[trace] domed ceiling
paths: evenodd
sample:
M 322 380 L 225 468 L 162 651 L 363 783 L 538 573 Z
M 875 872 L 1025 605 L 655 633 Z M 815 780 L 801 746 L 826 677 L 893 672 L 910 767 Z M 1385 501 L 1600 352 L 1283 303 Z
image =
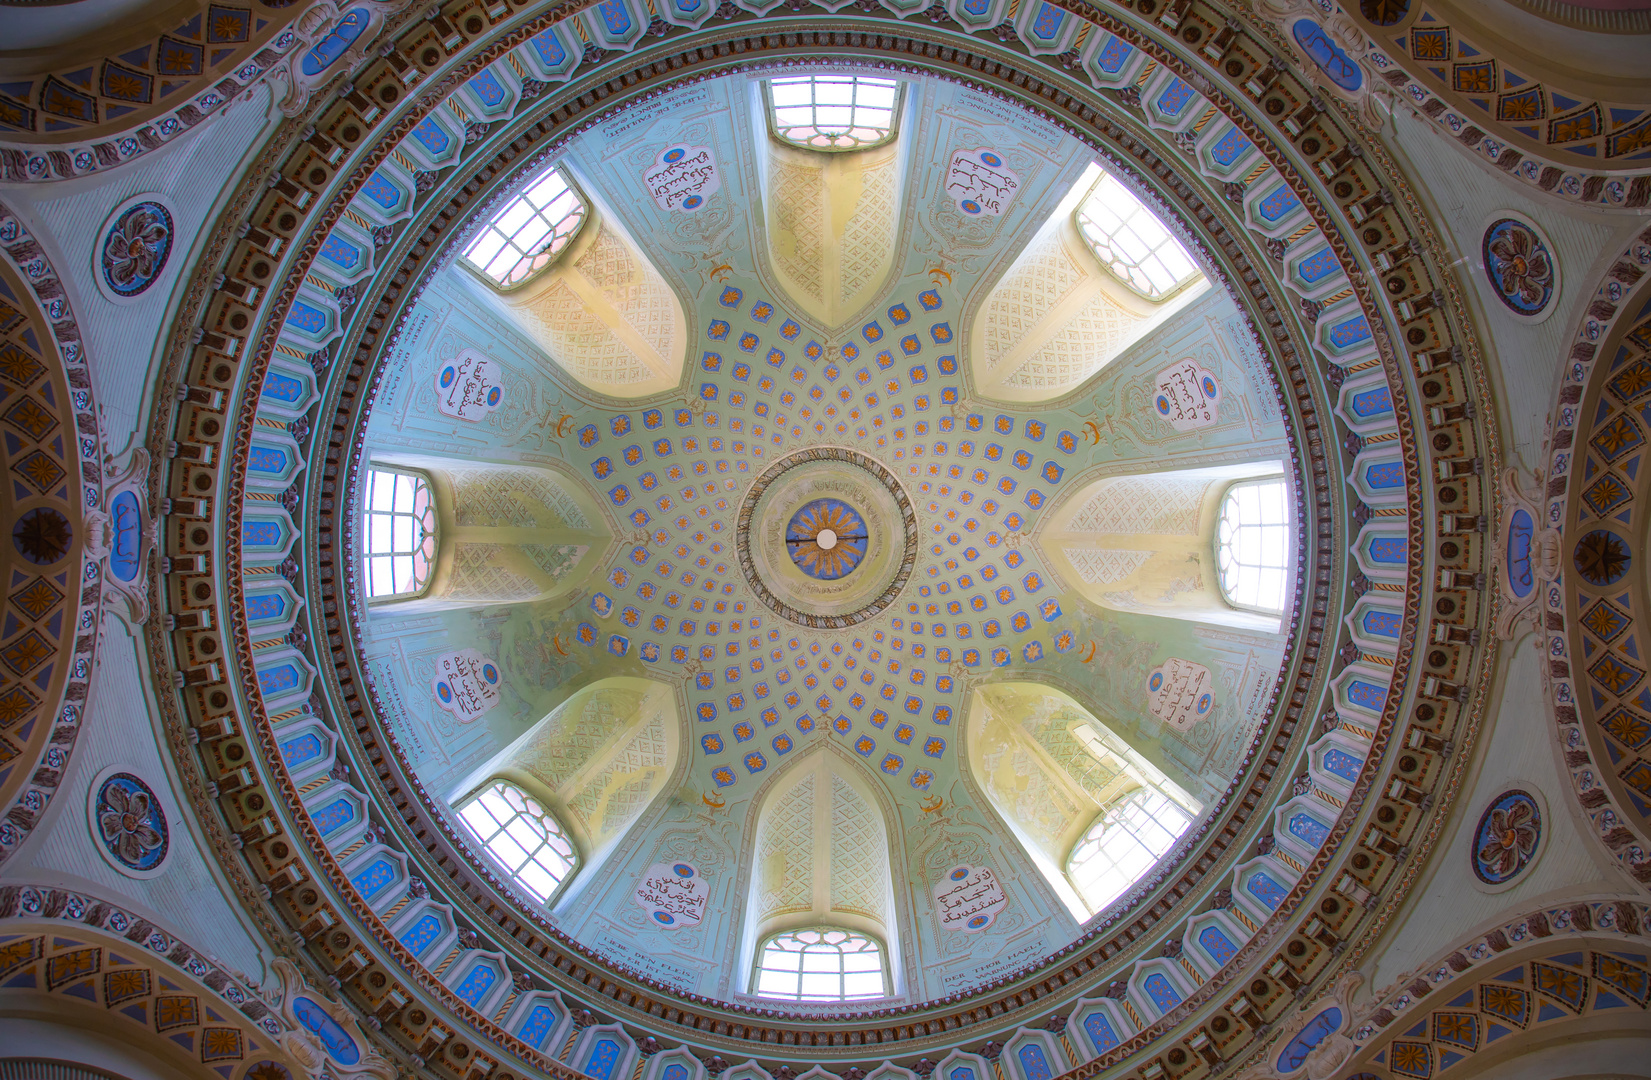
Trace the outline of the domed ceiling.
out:
M 198 649 L 208 620 L 156 636 L 244 854 L 245 870 L 390 1038 L 433 1061 L 458 1031 L 519 1067 L 614 1077 L 632 1067 L 761 1077 L 826 1061 L 865 1074 L 1000 1057 L 1016 1080 L 1103 1067 L 1173 1029 L 1180 1061 L 1214 1065 L 1268 1034 L 1299 996 L 1327 988 L 1349 943 L 1375 929 L 1412 845 L 1426 846 L 1453 739 L 1470 737 L 1484 548 L 1473 540 L 1489 446 L 1467 403 L 1480 392 L 1471 339 L 1447 311 L 1421 220 L 1351 124 L 1362 97 L 1300 79 L 1237 23 L 1148 6 L 1125 22 L 1056 9 L 844 12 L 894 36 L 829 31 L 751 36 L 765 17 L 738 9 L 654 17 L 613 0 L 560 21 L 537 16 L 500 38 L 439 14 L 386 53 L 382 74 L 347 89 L 395 105 L 388 127 L 329 99 L 291 137 L 259 211 L 295 241 L 224 225 L 223 273 L 176 418 L 179 445 L 201 445 L 220 431 L 210 380 L 241 396 L 223 469 L 187 450 L 174 459 L 176 513 L 209 488 L 225 503 L 223 562 L 196 567 L 225 591 L 227 664 Z M 901 87 L 892 140 L 840 154 L 786 145 L 769 131 L 769 79 L 814 72 L 894 79 Z M 867 1001 L 788 1003 L 754 992 L 756 953 L 769 934 L 825 924 L 869 935 L 887 946 L 887 994 Z M 1170 232 L 1199 273 L 1150 299 L 1096 253 L 1088 199 L 1103 176 Z M 460 813 L 496 779 L 515 785 L 559 822 L 572 871 L 558 886 L 511 876 Z M 581 202 L 537 273 L 498 289 L 464 253 L 552 169 Z M 1185 830 L 1107 891 L 1074 881 L 1066 862 L 1093 822 L 1130 791 L 1150 791 Z M 1231 603 L 1218 549 L 1236 487 L 1281 484 L 1277 605 Z M 389 473 L 418 479 L 429 572 L 377 599 L 362 508 Z M 1429 484 L 1462 540 L 1437 581 L 1419 574 Z M 441 69 L 447 33 L 488 43 L 435 82 L 399 64 Z M 333 191 L 312 216 L 282 214 L 289 189 Z M 1409 647 L 1424 633 L 1433 644 L 1417 678 Z M 172 556 L 211 544 L 182 532 Z M 246 379 L 225 361 L 247 342 Z
M 743 994 L 739 939 L 751 916 L 763 804 L 822 753 L 872 791 L 887 853 L 835 852 L 857 863 L 832 889 L 895 891 L 894 911 L 875 922 L 906 961 L 897 1000 L 961 991 L 1068 944 L 1091 912 L 1068 900 L 1064 851 L 1104 807 L 1082 776 L 1102 763 L 1068 729 L 1113 740 L 1194 815 L 1226 792 L 1268 708 L 1286 645 L 1277 617 L 1240 611 L 1220 598 L 1213 521 L 1232 481 L 1279 474 L 1291 455 L 1274 385 L 1251 329 L 1224 289 L 1199 278 L 1160 311 L 1139 302 L 1075 235 L 1075 204 L 1095 183 L 1095 151 L 1035 116 L 948 81 L 905 78 L 896 138 L 882 150 L 794 155 L 768 135 L 761 78 L 734 74 L 621 111 L 544 159 L 593 204 L 547 290 L 539 278 L 502 295 L 458 259 L 426 283 L 383 362 L 363 441 L 363 465 L 417 469 L 432 477 L 446 538 L 426 598 L 357 606 L 357 622 L 382 721 L 410 772 L 435 799 L 456 805 L 501 768 L 516 770 L 574 829 L 586 863 L 550 906 L 549 923 L 623 965 L 696 993 Z M 540 297 L 559 294 L 582 313 L 602 298 L 623 311 L 643 279 L 659 282 L 683 317 L 657 353 L 675 356 L 683 389 L 632 405 L 630 385 L 576 347 Z M 687 859 L 711 888 L 703 920 L 691 931 L 661 929 L 629 895 L 651 865 Z M 958 935 L 929 891 L 957 864 L 992 868 L 1008 899 L 987 938 Z M 660 720 L 619 739 L 630 703 L 569 717 L 568 694 L 609 677 L 656 680 L 673 691 Z M 971 771 L 962 748 L 988 736 L 983 688 L 1000 682 L 1044 686 L 1015 703 L 1014 727 Z M 455 416 L 441 385 L 464 356 L 485 356 L 500 402 Z M 475 707 L 457 708 L 430 688 L 472 651 L 501 675 Z M 647 197 L 660 160 L 700 159 L 703 207 Z M 809 286 L 833 263 L 857 268 L 831 295 L 866 294 L 844 322 L 823 322 Z M 1036 409 L 978 395 L 965 373 L 1040 394 Z M 786 886 L 807 894 L 816 853 L 793 851 Z M 986 214 L 973 199 L 992 183 L 1010 192 Z M 784 225 L 816 235 L 779 255 Z M 601 340 L 616 355 L 623 318 Z

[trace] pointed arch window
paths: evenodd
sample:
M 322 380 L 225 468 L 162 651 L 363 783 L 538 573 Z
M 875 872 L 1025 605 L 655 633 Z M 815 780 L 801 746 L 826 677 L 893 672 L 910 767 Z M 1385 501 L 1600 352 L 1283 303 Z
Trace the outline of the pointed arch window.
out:
M 896 137 L 901 84 L 894 80 L 844 75 L 813 75 L 772 79 L 765 83 L 771 127 L 776 138 L 793 145 L 814 150 L 850 150 L 867 149 L 885 144 Z
M 1163 301 L 1199 276 L 1200 270 L 1187 251 L 1152 210 L 1114 177 L 1096 168 L 1100 174 L 1075 212 L 1075 222 L 1086 244 L 1114 277 L 1146 300 Z
M 363 569 L 369 600 L 409 599 L 425 591 L 436 556 L 437 534 L 435 510 L 429 478 L 419 472 L 371 467 L 364 478 L 362 507 Z
M 819 1002 L 862 1000 L 887 996 L 888 982 L 883 946 L 877 939 L 844 928 L 824 926 L 780 932 L 765 939 L 758 951 L 754 985 L 756 996 L 777 1000 Z
M 1097 912 L 1124 893 L 1170 850 L 1192 822 L 1189 813 L 1159 791 L 1139 787 L 1098 816 L 1072 850 L 1067 862 L 1067 876 L 1092 913 Z
M 1282 478 L 1235 483 L 1225 493 L 1216 534 L 1216 551 L 1223 597 L 1233 606 L 1277 615 L 1283 611 L 1289 578 L 1290 527 L 1287 486 Z
M 577 869 L 577 851 L 560 822 L 536 800 L 512 783 L 495 779 L 458 811 L 460 817 L 475 837 L 524 890 L 544 904 Z
M 559 170 L 552 168 L 509 202 L 493 216 L 464 250 L 464 261 L 498 287 L 506 290 L 519 287 L 544 270 L 573 239 L 589 212 L 586 203 Z

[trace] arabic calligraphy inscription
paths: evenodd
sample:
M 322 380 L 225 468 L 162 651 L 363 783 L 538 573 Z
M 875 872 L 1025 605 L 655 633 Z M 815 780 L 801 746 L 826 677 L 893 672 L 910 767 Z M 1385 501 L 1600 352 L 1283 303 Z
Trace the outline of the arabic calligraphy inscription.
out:
M 991 868 L 968 865 L 959 865 L 946 872 L 931 890 L 943 927 L 952 931 L 977 932 L 986 929 L 1007 906 L 1007 896 Z

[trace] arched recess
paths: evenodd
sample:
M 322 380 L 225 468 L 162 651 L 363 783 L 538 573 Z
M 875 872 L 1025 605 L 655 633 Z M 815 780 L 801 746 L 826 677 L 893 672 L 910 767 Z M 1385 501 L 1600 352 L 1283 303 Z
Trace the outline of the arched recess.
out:
M 514 291 L 500 292 L 479 274 L 468 275 L 468 286 L 508 318 L 575 381 L 595 392 L 617 398 L 637 398 L 677 388 L 687 351 L 687 321 L 680 299 L 619 220 L 592 192 L 593 184 L 580 184 L 580 193 L 594 208 L 566 249 L 550 267 Z
M 1080 923 L 1094 914 L 1067 875 L 1068 858 L 1094 822 L 1144 788 L 1161 794 L 1192 818 L 1201 813 L 1202 805 L 1068 694 L 1040 683 L 1007 682 L 982 685 L 972 692 L 965 728 L 967 764 L 975 781 L 1058 896 Z
M 1283 475 L 1281 461 L 1261 462 L 1099 478 L 1073 488 L 1063 502 L 1046 515 L 1034 535 L 1051 568 L 1086 599 L 1101 607 L 1275 633 L 1280 630 L 1280 616 L 1234 607 L 1223 597 L 1215 549 L 1216 530 L 1226 490 L 1241 481 Z
M 905 189 L 911 141 L 897 134 L 891 141 L 867 150 L 813 151 L 788 145 L 771 136 L 768 109 L 759 80 L 752 80 L 753 130 L 763 133 L 763 152 L 757 153 L 767 260 L 790 297 L 812 318 L 831 328 L 844 324 L 869 302 L 887 279 L 898 247 L 900 196 Z M 912 84 L 902 102 L 901 128 L 906 128 L 920 96 Z
M 752 973 L 758 945 L 770 934 L 794 928 L 830 925 L 873 936 L 882 944 L 891 994 L 899 996 L 904 985 L 888 826 L 872 785 L 859 773 L 858 766 L 824 746 L 809 753 L 772 781 L 757 810 L 746 906 L 735 984 L 743 992 L 754 992 Z
M 643 678 L 615 677 L 601 680 L 580 689 L 452 791 L 448 803 L 457 808 L 493 779 L 503 779 L 519 787 L 558 819 L 577 847 L 580 867 L 553 901 L 559 910 L 575 903 L 604 861 L 618 849 L 627 831 L 663 791 L 676 769 L 681 747 L 681 717 L 675 694 L 666 684 Z
M 264 1017 L 274 1017 L 275 1032 L 257 1023 L 234 1002 L 258 1001 L 252 992 L 190 945 L 170 938 L 171 956 L 130 940 L 117 930 L 133 924 L 88 922 L 63 917 L 9 917 L 0 922 L 6 942 L 0 963 L 6 984 L 0 991 L 0 1076 L 10 1080 L 213 1080 L 242 1076 L 258 1062 L 274 1062 L 293 1076 L 303 1075 L 280 1038 L 293 1029 L 284 1011 L 259 1001 Z M 352 1074 L 348 1080 L 382 1080 L 390 1074 L 371 1045 L 358 1045 L 357 1060 L 369 1066 Z M 125 911 L 89 895 L 55 894 L 81 903 L 80 912 Z M 52 1062 L 50 1069 L 23 1064 L 30 1060 Z M 151 934 L 170 935 L 143 922 Z
M 1573 899 L 1558 906 L 1503 913 L 1488 932 L 1462 941 L 1418 969 L 1431 974 L 1423 979 L 1379 988 L 1375 1000 L 1347 1010 L 1353 1030 L 1313 1042 L 1311 1006 L 1299 1015 L 1309 1025 L 1297 1033 L 1287 1026 L 1276 1043 L 1289 1063 L 1322 1046 L 1324 1058 L 1340 1058 L 1337 1075 L 1512 1077 L 1549 1080 L 1565 1077 L 1642 1076 L 1651 1048 L 1645 1013 L 1651 1002 L 1651 968 L 1642 908 L 1626 901 Z M 1305 1077 L 1308 1070 L 1279 1068 L 1278 1076 Z
M 412 471 L 429 478 L 436 505 L 437 551 L 429 585 L 418 598 L 393 603 L 397 616 L 414 612 L 553 599 L 569 593 L 604 560 L 613 537 L 606 518 L 583 484 L 549 467 L 499 464 L 387 451 L 372 453 L 372 465 Z
M 0 488 L 0 515 L 13 539 L 0 548 L 0 564 L 10 601 L 0 635 L 6 661 L 0 676 L 0 810 L 22 797 L 43 800 L 18 813 L 19 822 L 35 821 L 51 791 L 62 768 L 35 768 L 49 745 L 69 733 L 53 724 L 54 716 L 73 724 L 83 698 L 91 657 L 81 656 L 77 675 L 75 651 L 88 648 L 96 635 L 75 635 L 83 582 L 89 586 L 88 602 L 98 604 L 99 582 L 111 596 L 141 596 L 146 607 L 148 545 L 142 487 L 125 495 L 129 503 L 116 521 L 108 512 L 110 496 L 84 484 L 80 454 L 92 455 L 75 435 L 96 432 L 92 414 L 77 415 L 76 401 L 86 392 L 70 388 L 91 385 L 79 364 L 71 374 L 64 348 L 65 340 L 10 263 L 0 259 L 0 395 L 6 417 L 3 459 L 10 481 Z M 81 683 L 67 710 L 60 709 L 71 683 Z M 107 471 L 101 479 L 112 490 L 118 478 Z M 92 483 L 100 478 L 93 463 Z M 25 797 L 31 783 L 38 791 Z
M 1208 288 L 1208 279 L 1200 276 L 1162 302 L 1149 301 L 1123 285 L 1103 265 L 1084 240 L 1073 218 L 1077 208 L 1102 174 L 1099 166 L 1089 167 L 981 303 L 974 318 L 969 345 L 969 368 L 977 395 L 993 400 L 1027 403 L 1053 400 L 1074 390 Z

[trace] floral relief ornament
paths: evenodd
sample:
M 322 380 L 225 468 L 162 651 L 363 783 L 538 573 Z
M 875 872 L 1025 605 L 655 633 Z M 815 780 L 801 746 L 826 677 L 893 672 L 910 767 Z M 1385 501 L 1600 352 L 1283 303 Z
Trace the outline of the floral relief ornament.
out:
M 146 790 L 136 789 L 110 781 L 101 795 L 98 828 L 104 841 L 122 861 L 135 867 L 150 859 L 151 854 L 166 845 L 165 833 L 151 824 L 153 796 Z
M 1509 881 L 1523 869 L 1534 856 L 1541 836 L 1541 813 L 1531 795 L 1518 789 L 1502 793 L 1487 808 L 1474 834 L 1474 869 L 1480 879 L 1490 884 L 1501 884 Z
M 94 277 L 104 297 L 116 303 L 130 302 L 145 293 L 160 277 L 168 263 L 175 239 L 174 217 L 170 206 L 159 196 L 151 194 L 134 197 L 120 204 L 105 222 L 95 256 Z
M 1553 297 L 1559 286 L 1559 269 L 1550 244 L 1535 224 L 1522 216 L 1504 212 L 1496 215 L 1488 224 L 1482 242 L 1482 265 L 1491 288 L 1508 311 L 1523 320 L 1540 321 L 1551 313 Z

